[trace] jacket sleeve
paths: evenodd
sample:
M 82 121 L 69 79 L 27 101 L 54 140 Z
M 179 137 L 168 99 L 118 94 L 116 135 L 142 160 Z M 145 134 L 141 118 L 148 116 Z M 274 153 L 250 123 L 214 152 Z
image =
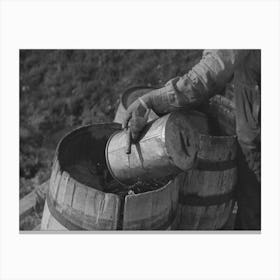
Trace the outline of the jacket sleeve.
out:
M 187 96 L 190 95 L 199 99 L 213 96 L 223 89 L 225 85 L 231 78 L 235 70 L 244 60 L 248 53 L 248 50 L 206 50 L 203 52 L 203 56 L 199 63 L 192 68 L 189 72 L 178 80 L 176 84 L 177 89 L 185 95 Z
M 245 50 L 204 50 L 202 58 L 199 63 L 194 66 L 188 73 L 181 77 L 176 77 L 168 82 L 165 87 L 155 91 L 151 94 L 151 107 L 157 114 L 161 115 L 183 108 L 190 109 L 195 107 L 207 99 L 221 91 L 232 76 L 236 68 L 243 62 L 249 51 Z

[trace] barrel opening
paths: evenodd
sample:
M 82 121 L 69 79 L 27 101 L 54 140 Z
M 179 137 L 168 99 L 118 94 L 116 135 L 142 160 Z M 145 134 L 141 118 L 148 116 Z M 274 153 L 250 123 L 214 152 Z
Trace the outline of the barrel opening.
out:
M 100 190 L 104 190 L 104 181 L 106 176 L 110 176 L 109 172 L 106 172 L 105 151 L 105 147 L 108 139 L 113 132 L 120 130 L 121 126 L 118 124 L 98 124 L 80 128 L 65 136 L 59 144 L 57 151 L 58 160 L 60 164 L 62 173 L 64 171 L 70 174 L 70 176 L 79 182 L 87 186 Z
M 107 124 L 98 124 L 82 127 L 75 130 L 64 137 L 58 146 L 57 155 L 60 166 L 61 172 L 65 171 L 76 181 L 88 187 L 108 193 L 113 193 L 119 195 L 121 198 L 128 194 L 132 195 L 140 193 L 152 191 L 160 188 L 166 184 L 171 178 L 167 177 L 162 180 L 155 180 L 147 182 L 144 182 L 140 180 L 134 184 L 129 186 L 125 186 L 121 184 L 111 176 L 106 163 L 105 152 L 107 142 L 111 135 L 120 130 L 121 126 L 115 123 L 109 123 Z

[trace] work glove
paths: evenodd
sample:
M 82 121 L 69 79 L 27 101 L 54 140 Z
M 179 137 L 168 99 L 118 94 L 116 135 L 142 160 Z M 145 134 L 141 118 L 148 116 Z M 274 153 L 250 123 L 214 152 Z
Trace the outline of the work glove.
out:
M 136 142 L 139 138 L 142 131 L 146 125 L 147 123 L 150 111 L 150 97 L 149 93 L 148 93 L 143 96 L 139 98 L 130 105 L 127 110 L 122 124 L 122 128 L 127 130 L 127 138 L 128 136 L 127 143 L 127 153 L 130 153 L 130 149 L 131 141 Z
M 194 96 L 192 91 L 192 87 L 191 82 L 187 83 L 185 81 L 185 91 L 183 92 L 179 91 L 176 85 L 180 78 L 177 77 L 167 82 L 164 87 L 154 90 L 146 94 L 139 98 L 128 107 L 122 126 L 123 128 L 127 130 L 127 153 L 130 154 L 131 141 L 136 142 L 139 138 L 141 134 L 147 123 L 150 110 L 152 110 L 159 116 L 184 108 L 188 109 L 195 104 L 197 100 Z

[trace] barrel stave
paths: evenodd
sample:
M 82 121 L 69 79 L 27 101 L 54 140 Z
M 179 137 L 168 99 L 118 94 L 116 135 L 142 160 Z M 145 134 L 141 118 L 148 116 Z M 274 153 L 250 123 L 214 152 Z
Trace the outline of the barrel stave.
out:
M 178 201 L 178 186 L 171 181 L 163 187 L 157 190 L 149 192 L 137 194 L 138 195 L 129 195 L 125 197 L 125 201 L 123 217 L 123 230 L 151 230 L 168 229 L 166 228 L 174 229 L 175 225 L 174 224 L 176 217 Z

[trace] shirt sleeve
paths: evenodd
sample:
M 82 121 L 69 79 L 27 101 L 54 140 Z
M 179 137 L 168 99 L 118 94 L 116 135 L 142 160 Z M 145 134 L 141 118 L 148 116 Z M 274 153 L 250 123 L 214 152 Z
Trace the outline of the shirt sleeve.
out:
M 208 98 L 218 93 L 223 89 L 225 85 L 231 78 L 236 68 L 243 62 L 249 51 L 247 50 L 206 50 L 203 52 L 203 56 L 199 63 L 194 66 L 188 73 L 180 78 L 179 79 L 176 84 L 177 90 L 181 92 L 188 98 L 201 100 L 202 99 Z

